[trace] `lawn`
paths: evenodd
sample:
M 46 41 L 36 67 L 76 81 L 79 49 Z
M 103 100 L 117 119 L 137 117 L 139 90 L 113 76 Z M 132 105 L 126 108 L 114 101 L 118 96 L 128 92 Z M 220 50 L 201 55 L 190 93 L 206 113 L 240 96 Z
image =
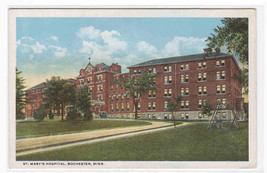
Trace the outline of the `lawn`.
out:
M 111 160 L 116 161 L 120 160 L 125 161 L 135 161 L 133 160 L 142 161 L 248 161 L 248 123 L 242 123 L 240 129 L 226 129 L 222 130 L 214 129 L 213 130 L 207 129 L 207 124 L 200 124 L 182 127 L 174 129 L 135 136 L 131 137 L 84 145 L 67 148 L 41 153 L 17 157 L 17 160 L 95 160 L 100 160 L 107 161 Z
M 36 121 L 20 122 L 16 124 L 16 137 L 19 138 L 29 137 L 40 136 L 44 136 L 51 135 L 68 133 L 85 131 L 89 131 L 103 129 L 109 129 L 122 127 L 137 126 L 149 125 L 150 123 L 149 122 L 139 121 L 134 121 L 104 120 L 95 120 L 88 122 L 81 121 L 73 122 L 64 121 L 56 120 L 47 120 L 40 122 Z

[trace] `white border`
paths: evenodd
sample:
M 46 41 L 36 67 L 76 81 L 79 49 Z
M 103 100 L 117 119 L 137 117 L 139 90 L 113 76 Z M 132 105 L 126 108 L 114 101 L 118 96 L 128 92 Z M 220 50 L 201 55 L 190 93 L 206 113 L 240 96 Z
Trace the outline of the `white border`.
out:
M 259 125 L 262 123 L 259 123 L 259 125 L 258 125 L 259 128 Z M 171 7 L 171 8 L 175 8 L 175 7 Z M 256 8 L 261 9 L 259 7 Z M 257 29 L 260 30 L 260 28 Z M 260 44 L 260 45 L 263 45 L 263 44 Z M 261 54 L 264 54 L 261 52 Z M 258 73 L 258 74 L 261 74 L 261 73 Z M 221 8 L 222 6 L 220 6 Z M 262 41 L 260 41 L 262 43 Z M 259 53 L 258 55 L 260 55 Z M 259 42 L 259 39 L 258 42 Z M 262 121 L 259 121 L 262 122 Z M 264 62 L 264 60 L 263 61 Z M 259 70 L 259 68 L 258 69 Z M 259 88 L 259 86 L 258 87 Z M 35 6 L 36 7 L 36 6 Z M 51 7 L 51 6 L 50 7 Z M 199 7 L 199 6 L 198 6 Z M 217 7 L 218 7 L 218 6 Z M 262 31 L 261 31 L 262 32 Z M 261 39 L 262 40 L 262 39 Z M 259 45 L 259 44 L 258 44 Z M 262 69 L 263 69 L 263 68 Z M 261 70 L 262 71 L 262 70 Z M 261 88 L 262 88 L 262 87 Z M 259 143 L 258 143 L 259 144 Z M 259 156 L 259 155 L 258 156 Z

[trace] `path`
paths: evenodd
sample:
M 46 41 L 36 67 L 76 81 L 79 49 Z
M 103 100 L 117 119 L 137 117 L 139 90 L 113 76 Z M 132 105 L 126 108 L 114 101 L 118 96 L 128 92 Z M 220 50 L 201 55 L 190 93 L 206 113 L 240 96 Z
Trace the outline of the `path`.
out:
M 172 124 L 164 122 L 152 122 L 152 125 L 134 127 L 124 128 L 120 128 L 105 130 L 93 131 L 89 132 L 77 133 L 58 135 L 38 137 L 33 138 L 19 139 L 16 142 L 16 146 L 17 156 L 52 150 L 73 146 L 109 140 L 123 137 L 127 137 L 136 135 L 140 134 L 149 133 L 162 130 L 166 130 L 172 128 L 173 128 Z M 190 123 L 185 123 L 183 124 L 177 125 L 177 127 L 192 124 Z

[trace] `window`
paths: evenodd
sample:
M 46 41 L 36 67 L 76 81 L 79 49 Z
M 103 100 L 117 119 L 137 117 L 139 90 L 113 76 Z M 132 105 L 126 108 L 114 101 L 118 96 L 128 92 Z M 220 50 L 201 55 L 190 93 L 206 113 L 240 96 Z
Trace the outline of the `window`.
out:
M 123 113 L 124 109 L 124 103 L 121 103 L 121 110 Z
M 198 94 L 201 95 L 202 95 L 202 86 L 199 86 L 198 90 Z
M 203 118 L 203 116 L 201 112 L 198 113 L 198 118 L 201 119 Z
M 222 85 L 222 93 L 225 94 L 226 87 L 224 86 L 226 85 Z
M 181 75 L 181 83 L 184 83 L 184 75 Z
M 184 93 L 184 88 L 181 88 L 181 94 L 183 97 Z
M 207 66 L 206 62 L 203 62 L 203 68 L 206 68 Z
M 221 66 L 225 66 L 225 60 L 221 60 Z
M 198 68 L 202 68 L 202 63 L 200 61 L 198 64 Z
M 152 72 L 152 68 L 148 68 L 150 69 L 148 70 L 151 75 Z
M 164 108 L 166 111 L 167 107 L 168 102 L 166 100 L 164 103 Z
M 127 97 L 127 101 L 129 101 L 130 96 L 129 92 L 126 96 Z
M 164 72 L 165 72 L 169 71 L 167 70 L 167 66 L 164 67 Z
M 181 109 L 184 109 L 184 101 L 181 101 Z
M 92 83 L 92 78 L 90 77 L 88 77 L 87 80 L 88 83 Z
M 139 68 L 138 70 L 138 74 L 141 74 L 141 70 Z
M 189 70 L 189 64 L 186 64 L 186 70 Z
M 185 92 L 185 96 L 186 94 L 188 97 L 189 93 L 189 88 L 187 87 Z
M 222 71 L 221 77 L 224 81 L 225 77 L 225 71 Z
M 172 66 L 169 66 L 169 72 L 172 72 Z
M 118 102 L 116 105 L 116 111 L 118 112 L 119 111 Z
M 152 97 L 152 90 L 149 90 L 148 98 L 149 96 L 149 98 Z
M 220 65 L 220 61 L 216 61 L 216 66 L 219 67 Z
M 152 97 L 156 97 L 156 90 L 153 90 L 153 94 Z
M 202 79 L 202 74 L 200 73 L 198 73 L 198 81 L 201 81 Z
M 169 83 L 172 83 L 172 76 L 169 76 Z
M 153 77 L 152 80 L 153 80 L 153 84 L 156 84 L 156 77 Z
M 182 72 L 184 69 L 184 65 L 181 65 L 180 68 Z
M 148 102 L 148 110 L 151 110 L 151 102 Z
M 164 89 L 164 96 L 166 97 L 168 93 L 168 89 Z
M 220 80 L 220 72 L 216 72 L 216 79 L 219 80 Z
M 181 119 L 185 119 L 185 114 L 183 113 L 181 113 Z
M 116 102 L 118 102 L 118 95 L 116 95 Z
M 187 119 L 189 119 L 189 114 L 187 112 L 185 115 L 186 120 Z
M 222 104 L 226 105 L 224 104 L 226 104 L 226 99 L 224 99 L 226 98 L 222 99 Z
M 207 73 L 203 73 L 203 81 L 206 81 L 207 79 Z
M 138 106 L 138 111 L 140 111 L 141 107 L 141 103 L 139 101 Z
M 156 73 L 156 68 L 153 68 L 153 73 Z
M 189 101 L 187 99 L 186 104 L 186 109 L 189 109 Z
M 220 90 L 220 85 L 217 85 L 216 90 L 218 95 L 219 93 L 220 95 L 221 88 Z
M 201 109 L 202 109 L 202 100 L 199 100 L 198 103 L 198 108 Z
M 156 110 L 156 102 L 153 102 L 153 110 Z
M 111 85 L 111 91 L 113 91 L 113 85 Z
M 113 101 L 113 95 L 111 95 L 111 101 Z
M 168 82 L 168 76 L 164 76 L 164 84 L 167 84 Z
M 121 94 L 121 101 L 124 101 L 124 94 Z
M 113 114 L 113 104 L 111 104 L 111 111 Z
M 189 81 L 189 77 L 188 73 L 185 77 L 185 82 L 188 83 Z
M 137 70 L 135 70 L 134 69 L 133 74 L 137 74 Z
M 203 94 L 205 94 L 206 96 L 207 92 L 207 86 L 204 86 L 203 89 Z
M 129 103 L 127 103 L 127 112 L 129 112 Z
M 116 90 L 118 90 L 118 84 L 116 84 Z

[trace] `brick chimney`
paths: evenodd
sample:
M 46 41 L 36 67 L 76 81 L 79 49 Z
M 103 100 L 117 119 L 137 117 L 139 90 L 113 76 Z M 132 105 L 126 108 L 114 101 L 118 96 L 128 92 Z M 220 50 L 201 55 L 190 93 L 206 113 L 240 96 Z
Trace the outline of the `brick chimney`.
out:
M 209 55 L 212 51 L 212 49 L 210 48 L 205 48 L 203 49 L 205 54 L 206 54 L 204 57 L 204 59 L 209 56 Z

